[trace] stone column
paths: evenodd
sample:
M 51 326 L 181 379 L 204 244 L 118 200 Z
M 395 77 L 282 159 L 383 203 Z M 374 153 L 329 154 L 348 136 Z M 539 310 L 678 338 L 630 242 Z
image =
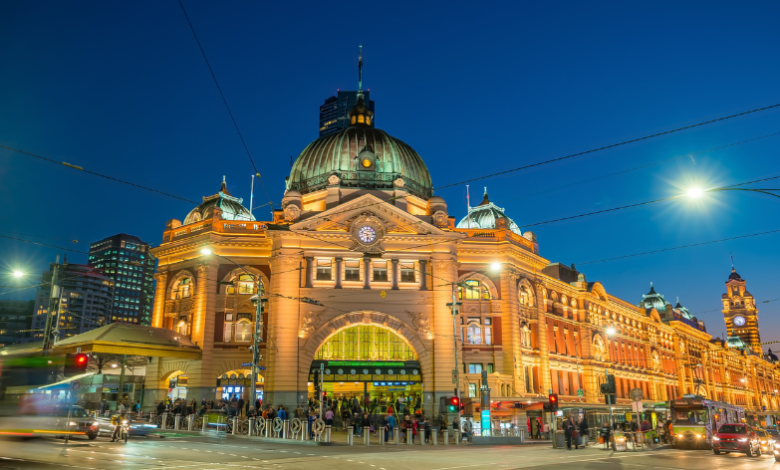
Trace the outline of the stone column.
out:
M 584 322 L 580 324 L 578 339 L 582 354 L 580 358 L 580 371 L 583 377 L 583 389 L 585 394 L 585 398 L 584 402 L 593 403 L 597 403 L 600 396 L 600 391 L 597 385 L 597 379 L 596 374 L 598 373 L 590 363 L 593 356 L 591 345 L 592 331 L 588 323 Z
M 427 283 L 427 260 L 419 260 L 420 270 L 420 275 L 421 279 L 420 284 L 420 291 L 424 291 L 428 290 Z
M 343 278 L 342 272 L 343 258 L 338 257 L 334 259 L 336 260 L 335 272 L 335 284 L 334 289 L 342 289 L 342 276 Z
M 392 267 L 392 272 L 391 270 L 392 281 L 391 279 L 392 285 L 391 290 L 398 290 L 399 278 L 399 259 L 391 259 Z
M 676 333 L 673 335 L 675 359 L 675 365 L 678 381 L 678 394 L 682 395 L 687 393 L 686 388 L 686 367 L 684 366 L 685 362 L 683 355 L 684 354 L 681 348 L 681 339 Z
M 313 281 L 314 257 L 306 257 L 306 279 L 305 288 L 311 288 L 313 285 Z
M 542 286 L 538 284 L 534 286 L 536 293 L 535 305 L 537 309 L 537 314 L 538 320 L 536 325 L 537 329 L 537 339 L 540 352 L 540 359 L 539 374 L 541 383 L 539 387 L 539 392 L 543 395 L 547 393 L 551 388 L 551 379 L 549 355 L 547 340 L 547 331 L 546 316 Z
M 364 284 L 363 289 L 371 289 L 370 281 L 371 269 L 371 262 L 370 258 L 363 258 L 364 266 Z
M 500 273 L 501 299 L 501 316 L 503 368 L 502 373 L 512 377 L 512 396 L 518 395 L 523 388 L 522 383 L 522 358 L 518 309 L 517 275 L 505 269 Z
M 158 328 L 162 328 L 163 326 L 164 313 L 166 297 L 168 274 L 167 270 L 162 270 L 155 274 L 155 278 L 156 282 L 154 298 L 152 318 L 152 326 Z
M 214 399 L 213 389 L 216 385 L 216 375 L 213 371 L 214 364 L 213 355 L 213 347 L 216 309 L 217 275 L 219 264 L 219 258 L 211 255 L 204 263 L 197 267 L 196 275 L 197 279 L 194 293 L 191 335 L 191 340 L 202 349 L 202 357 L 199 366 L 195 366 L 194 370 L 188 370 L 190 381 L 188 385 L 188 397 L 193 396 L 198 402 L 203 398 Z
M 455 248 L 453 243 L 450 253 L 444 252 L 434 253 L 432 261 L 433 274 L 436 278 L 433 289 L 432 323 L 434 336 L 433 349 L 434 365 L 431 378 L 424 377 L 426 384 L 426 392 L 433 392 L 434 398 L 432 405 L 437 408 L 429 411 L 437 414 L 440 397 L 451 396 L 455 386 L 452 379 L 452 371 L 457 367 L 462 375 L 462 366 L 455 362 L 455 348 L 457 343 L 458 359 L 459 363 L 463 363 L 462 347 L 461 343 L 452 338 L 453 332 L 453 318 L 450 307 L 446 306 L 453 301 L 453 288 L 451 283 L 457 281 L 457 266 L 454 254 Z M 467 396 L 465 388 L 466 382 L 461 379 L 461 397 Z M 421 262 L 421 271 L 424 266 Z
M 267 330 L 268 340 L 266 344 L 265 403 L 277 405 L 282 404 L 289 410 L 294 410 L 299 402 L 300 394 L 305 400 L 306 394 L 308 373 L 300 371 L 308 371 L 310 363 L 299 362 L 299 346 L 298 342 L 299 318 L 300 273 L 297 269 L 302 263 L 301 249 L 296 246 L 283 246 L 297 244 L 297 240 L 287 240 L 281 237 L 274 240 L 274 248 L 271 258 L 271 287 L 270 291 L 281 295 L 269 297 L 269 310 Z

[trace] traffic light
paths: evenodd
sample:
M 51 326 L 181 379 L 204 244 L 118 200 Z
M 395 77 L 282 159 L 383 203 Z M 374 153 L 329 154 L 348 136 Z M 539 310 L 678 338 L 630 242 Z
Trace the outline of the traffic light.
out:
M 460 410 L 460 402 L 459 397 L 451 397 L 449 398 L 448 411 L 450 413 L 458 413 Z
M 616 388 L 615 379 L 614 375 L 608 375 L 607 378 L 607 384 L 608 388 L 607 393 L 614 394 L 616 393 Z
M 87 369 L 88 363 L 88 356 L 85 354 L 69 354 L 65 356 L 64 367 L 64 377 L 70 377 L 85 373 Z
M 557 411 L 558 409 L 558 398 L 557 394 L 550 394 L 548 397 L 550 411 Z
M 318 369 L 314 371 L 314 394 L 317 399 L 321 399 L 320 376 L 320 372 Z

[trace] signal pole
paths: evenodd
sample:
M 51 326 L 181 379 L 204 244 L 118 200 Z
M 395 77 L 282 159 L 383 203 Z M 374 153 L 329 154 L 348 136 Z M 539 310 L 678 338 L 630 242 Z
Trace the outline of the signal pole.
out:
M 53 346 L 53 329 L 54 319 L 58 317 L 59 309 L 59 288 L 58 284 L 59 262 L 60 257 L 57 255 L 55 264 L 52 272 L 52 276 L 50 284 L 50 293 L 43 339 L 42 354 L 44 356 L 49 355 Z
M 460 404 L 462 400 L 460 396 L 459 381 L 459 377 L 460 365 L 458 361 L 458 342 L 456 318 L 458 313 L 458 307 L 463 303 L 456 300 L 456 283 L 452 282 L 452 302 L 446 305 L 451 308 L 451 312 L 453 321 L 453 331 L 454 353 L 455 364 L 453 371 L 453 380 L 455 383 L 455 392 Z M 457 411 L 459 424 L 460 424 L 460 405 Z

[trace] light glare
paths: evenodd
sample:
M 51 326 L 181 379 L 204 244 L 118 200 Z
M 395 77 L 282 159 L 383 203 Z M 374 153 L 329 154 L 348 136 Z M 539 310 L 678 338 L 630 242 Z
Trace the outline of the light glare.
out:
M 212 253 L 211 249 L 205 248 L 200 251 L 202 255 L 211 255 Z
M 491 269 L 495 271 L 496 271 L 500 270 L 501 266 L 501 264 L 499 263 L 492 263 L 491 265 Z
M 607 335 L 611 336 L 615 334 L 616 332 L 615 328 L 611 327 L 609 327 L 606 331 Z
M 687 195 L 692 198 L 698 198 L 702 196 L 703 192 L 704 191 L 700 188 L 696 187 L 692 188 L 687 191 Z
M 14 270 L 13 275 L 16 278 L 20 278 L 24 276 L 24 272 L 20 271 L 15 271 Z

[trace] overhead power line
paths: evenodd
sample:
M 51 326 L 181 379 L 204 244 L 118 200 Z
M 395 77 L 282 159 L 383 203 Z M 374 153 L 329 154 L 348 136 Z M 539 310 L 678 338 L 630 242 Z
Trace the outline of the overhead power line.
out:
M 237 132 L 253 168 L 261 184 L 261 186 L 271 206 L 271 211 L 273 214 L 273 205 L 272 200 L 265 186 L 261 175 L 255 163 L 232 112 L 225 97 L 199 39 L 192 23 L 181 0 L 178 0 L 184 15 L 191 29 L 193 35 L 200 50 L 220 95 Z
M 780 103 L 758 108 L 698 123 L 640 137 L 572 154 L 526 165 L 482 176 L 472 178 L 462 181 L 434 188 L 434 190 L 437 190 L 464 184 L 479 180 L 493 177 L 548 164 L 564 160 L 622 146 L 671 134 L 743 116 L 780 107 Z
M 83 254 L 89 255 L 89 253 L 82 251 L 69 248 L 61 247 L 42 243 L 20 238 L 12 237 L 0 234 L 0 237 L 13 240 L 37 245 L 52 248 Z
M 45 157 L 18 149 L 0 144 L 0 148 L 4 148 L 25 155 L 40 159 L 52 163 L 80 171 L 96 176 L 107 179 L 127 185 L 142 189 L 173 198 L 184 201 L 196 204 L 196 205 L 200 204 L 199 202 L 161 191 L 134 183 L 114 177 L 92 171 L 84 169 L 83 167 L 65 162 L 61 162 Z
M 693 247 L 716 243 L 733 240 L 746 238 L 769 234 L 778 233 L 780 229 L 776 230 L 762 232 L 750 234 L 703 242 L 679 246 L 675 247 L 656 250 L 632 254 L 598 260 L 585 262 L 576 263 L 574 264 L 579 266 L 582 265 L 592 264 L 615 260 L 628 258 L 663 252 L 676 250 Z

